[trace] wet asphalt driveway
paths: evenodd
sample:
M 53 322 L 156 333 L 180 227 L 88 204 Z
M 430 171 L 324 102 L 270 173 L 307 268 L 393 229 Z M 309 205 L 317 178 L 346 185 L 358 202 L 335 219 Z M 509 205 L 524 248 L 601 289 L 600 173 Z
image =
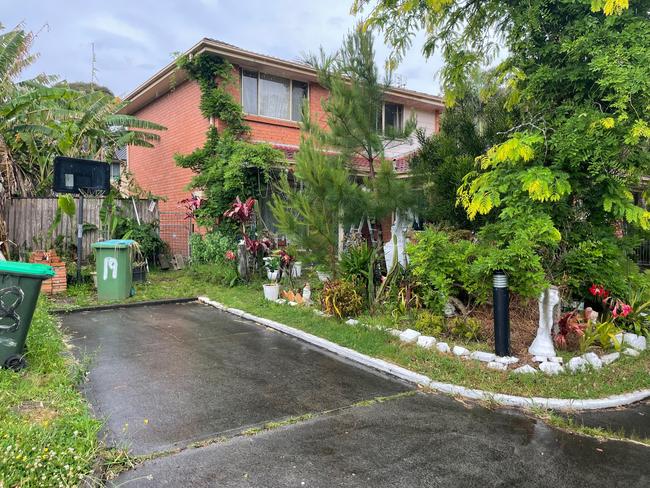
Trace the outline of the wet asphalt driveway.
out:
M 93 357 L 85 392 L 97 415 L 106 419 L 105 438 L 110 445 L 129 448 L 134 455 L 146 455 L 154 458 L 114 480 L 114 486 L 227 487 L 314 487 L 555 486 L 650 486 L 650 448 L 626 442 L 605 442 L 564 433 L 512 410 L 492 411 L 436 395 L 415 392 L 411 386 L 347 362 L 304 343 L 196 302 L 127 308 L 67 314 L 62 320 L 77 351 Z M 380 397 L 393 397 L 383 401 L 372 401 Z M 271 421 L 272 429 L 260 429 Z

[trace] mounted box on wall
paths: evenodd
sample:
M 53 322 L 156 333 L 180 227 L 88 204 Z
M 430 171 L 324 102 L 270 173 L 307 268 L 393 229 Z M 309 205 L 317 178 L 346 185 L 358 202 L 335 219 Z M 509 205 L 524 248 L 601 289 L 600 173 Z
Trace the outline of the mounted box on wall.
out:
M 105 162 L 84 159 L 72 158 L 57 156 L 54 160 L 54 178 L 53 191 L 60 193 L 69 193 L 78 194 L 82 192 L 93 194 L 106 194 L 110 189 L 110 165 Z

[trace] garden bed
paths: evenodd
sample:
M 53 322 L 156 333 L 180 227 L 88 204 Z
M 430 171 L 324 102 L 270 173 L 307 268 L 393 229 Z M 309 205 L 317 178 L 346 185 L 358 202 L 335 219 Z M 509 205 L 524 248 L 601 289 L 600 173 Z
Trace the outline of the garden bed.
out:
M 537 375 L 519 375 L 508 372 L 490 370 L 477 361 L 464 360 L 450 355 L 412 345 L 405 345 L 387 331 L 357 326 L 351 326 L 335 319 L 317 316 L 311 308 L 274 304 L 263 299 L 261 282 L 230 288 L 203 280 L 209 273 L 207 267 L 173 272 L 152 272 L 149 285 L 136 285 L 137 294 L 126 301 L 205 295 L 226 305 L 286 324 L 371 356 L 389 361 L 428 376 L 437 381 L 513 395 L 564 398 L 598 398 L 650 388 L 650 353 L 646 352 L 635 358 L 624 357 L 603 369 L 595 371 L 591 370 L 576 375 L 562 374 L 555 376 Z M 87 306 L 97 303 L 91 290 L 74 290 L 76 301 L 67 306 Z M 379 326 L 394 327 L 392 318 L 384 316 L 360 316 L 359 322 Z M 490 350 L 489 342 L 478 343 L 464 343 L 474 349 Z M 513 331 L 517 330 L 516 315 L 513 315 Z M 408 323 L 401 323 L 399 327 L 404 328 Z
M 75 486 L 92 473 L 98 453 L 99 446 L 97 436 L 102 422 L 92 417 L 88 405 L 76 388 L 77 382 L 83 379 L 84 373 L 80 366 L 66 352 L 66 347 L 54 317 L 48 313 L 48 301 L 42 298 L 39 302 L 28 338 L 27 369 L 19 373 L 0 369 L 0 463 L 1 469 L 0 486 L 34 487 L 39 486 Z

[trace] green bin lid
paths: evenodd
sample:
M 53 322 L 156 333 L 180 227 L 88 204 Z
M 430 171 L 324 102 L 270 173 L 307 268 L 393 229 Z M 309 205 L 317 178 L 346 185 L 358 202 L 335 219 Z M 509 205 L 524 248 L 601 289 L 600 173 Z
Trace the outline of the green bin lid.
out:
M 135 242 L 134 240 L 122 239 L 112 239 L 109 240 L 98 242 L 92 244 L 92 248 L 103 248 L 120 249 L 127 248 L 133 245 Z
M 0 261 L 0 274 L 11 275 L 29 276 L 30 277 L 45 279 L 49 278 L 55 275 L 53 268 L 49 265 L 37 263 L 29 263 L 9 261 Z

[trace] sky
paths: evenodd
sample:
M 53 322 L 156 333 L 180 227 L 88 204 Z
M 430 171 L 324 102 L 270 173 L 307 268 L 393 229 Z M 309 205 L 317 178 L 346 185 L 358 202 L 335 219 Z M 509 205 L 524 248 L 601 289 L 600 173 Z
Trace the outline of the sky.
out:
M 352 0 L 103 0 L 0 0 L 0 23 L 10 29 L 21 23 L 28 30 L 38 34 L 32 48 L 40 57 L 26 72 L 28 78 L 40 73 L 55 74 L 69 81 L 92 81 L 92 44 L 95 52 L 95 82 L 108 87 L 118 96 L 124 96 L 170 62 L 176 53 L 187 50 L 204 37 L 214 38 L 245 49 L 290 60 L 299 60 L 305 53 L 318 51 L 321 45 L 330 53 L 339 47 L 344 36 L 358 21 L 349 12 Z M 436 75 L 442 64 L 439 55 L 427 60 L 421 54 L 421 38 L 414 45 L 396 72 L 408 88 L 439 95 L 439 83 Z M 375 44 L 379 63 L 383 63 L 389 52 L 379 35 Z

